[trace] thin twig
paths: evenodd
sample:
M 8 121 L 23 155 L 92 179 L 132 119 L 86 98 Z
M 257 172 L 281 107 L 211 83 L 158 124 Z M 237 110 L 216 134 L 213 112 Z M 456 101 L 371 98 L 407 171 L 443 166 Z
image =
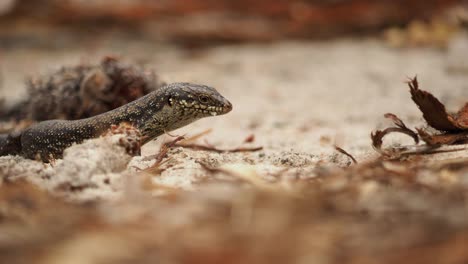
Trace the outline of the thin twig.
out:
M 193 144 L 178 143 L 173 146 L 179 147 L 188 148 L 196 150 L 210 151 L 220 153 L 225 153 L 230 152 L 228 153 L 243 152 L 253 152 L 258 151 L 263 149 L 263 147 L 262 146 L 258 147 L 239 147 L 231 149 L 220 149 L 210 145 L 205 145 L 197 144 L 193 143 Z
M 356 159 L 353 156 L 343 149 L 342 148 L 335 145 L 334 144 L 334 148 L 339 152 L 345 155 L 351 159 L 355 165 L 356 164 L 358 163 Z
M 150 160 L 154 158 L 156 159 L 156 163 L 151 167 L 160 165 L 160 164 L 162 160 L 166 155 L 170 148 L 174 147 L 178 141 L 180 141 L 184 139 L 184 137 L 183 136 L 179 136 L 173 140 L 165 143 L 161 145 L 160 149 L 158 153 L 158 154 L 153 155 L 145 157 L 144 160 Z

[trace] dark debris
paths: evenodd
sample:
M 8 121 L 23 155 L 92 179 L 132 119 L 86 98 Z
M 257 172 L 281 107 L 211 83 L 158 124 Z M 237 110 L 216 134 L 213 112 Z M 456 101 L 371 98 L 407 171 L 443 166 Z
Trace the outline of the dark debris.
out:
M 86 65 L 82 64 L 74 66 L 64 67 L 53 73 L 35 77 L 29 78 L 27 82 L 27 98 L 7 110 L 0 111 L 2 120 L 31 120 L 38 121 L 54 119 L 68 119 L 72 120 L 90 117 L 116 108 L 132 101 L 158 88 L 164 84 L 154 72 L 134 64 L 126 64 L 113 57 L 104 57 L 98 65 Z

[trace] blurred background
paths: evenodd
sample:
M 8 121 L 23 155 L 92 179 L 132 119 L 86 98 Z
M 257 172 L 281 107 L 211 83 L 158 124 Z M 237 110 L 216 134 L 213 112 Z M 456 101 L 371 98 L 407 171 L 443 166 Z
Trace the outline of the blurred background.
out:
M 167 41 L 185 46 L 211 45 L 221 43 L 268 42 L 289 39 L 318 39 L 349 36 L 362 36 L 382 33 L 383 30 L 395 27 L 403 27 L 415 22 L 422 22 L 417 27 L 415 41 L 424 42 L 423 30 L 435 30 L 438 38 L 443 38 L 445 27 L 455 27 L 466 22 L 466 1 L 460 0 L 304 0 L 167 0 L 96 0 L 92 1 L 74 0 L 2 0 L 0 4 L 0 47 L 63 47 L 95 43 L 110 35 L 135 39 L 144 39 L 154 41 Z

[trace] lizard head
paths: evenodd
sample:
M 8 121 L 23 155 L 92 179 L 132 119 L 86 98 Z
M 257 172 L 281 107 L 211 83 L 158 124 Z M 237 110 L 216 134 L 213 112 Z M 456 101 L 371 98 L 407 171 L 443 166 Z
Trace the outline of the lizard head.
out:
M 165 132 L 174 130 L 189 124 L 199 119 L 206 117 L 226 114 L 232 110 L 232 104 L 213 88 L 208 86 L 188 83 L 173 83 L 162 87 L 145 97 L 150 99 L 150 105 L 155 106 L 155 109 L 150 108 L 144 109 L 147 111 L 142 117 L 135 120 L 139 129 L 146 139 L 144 143 Z
M 169 85 L 167 102 L 169 106 L 178 110 L 184 117 L 197 119 L 209 116 L 213 116 L 226 114 L 232 110 L 232 104 L 218 92 L 213 88 L 208 86 L 188 83 L 176 83 Z

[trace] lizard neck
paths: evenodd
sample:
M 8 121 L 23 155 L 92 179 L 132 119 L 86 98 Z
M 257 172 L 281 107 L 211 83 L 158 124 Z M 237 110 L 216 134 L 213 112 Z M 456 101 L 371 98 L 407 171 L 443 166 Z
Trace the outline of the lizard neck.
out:
M 83 120 L 87 125 L 95 129 L 95 134 L 99 135 L 103 133 L 113 125 L 127 122 L 136 127 L 142 133 L 143 139 L 143 144 L 164 133 L 195 121 L 194 119 L 181 118 L 183 110 L 175 106 L 171 108 L 167 103 L 167 97 L 165 94 L 164 90 L 157 90 L 135 101 L 105 113 Z

